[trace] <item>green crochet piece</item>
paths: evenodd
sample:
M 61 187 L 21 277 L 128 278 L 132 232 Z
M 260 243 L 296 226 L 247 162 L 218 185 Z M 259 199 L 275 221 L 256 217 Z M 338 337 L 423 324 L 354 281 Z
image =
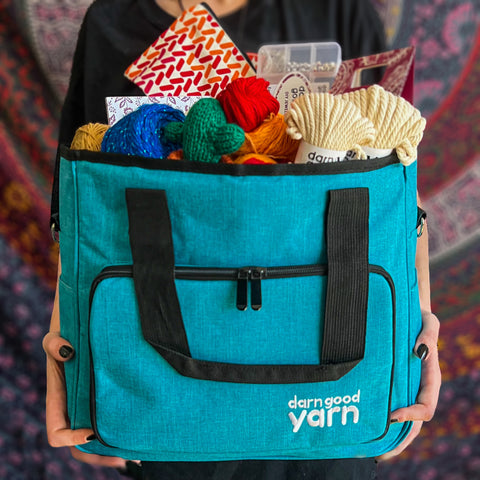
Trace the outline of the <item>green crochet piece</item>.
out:
M 164 135 L 167 140 L 181 144 L 183 148 L 185 159 L 194 161 L 211 162 L 219 162 L 222 155 L 232 153 L 239 149 L 245 139 L 245 134 L 240 126 L 233 124 L 228 124 L 223 110 L 218 100 L 209 97 L 201 99 L 192 106 L 188 112 L 184 122 L 171 122 L 164 127 Z

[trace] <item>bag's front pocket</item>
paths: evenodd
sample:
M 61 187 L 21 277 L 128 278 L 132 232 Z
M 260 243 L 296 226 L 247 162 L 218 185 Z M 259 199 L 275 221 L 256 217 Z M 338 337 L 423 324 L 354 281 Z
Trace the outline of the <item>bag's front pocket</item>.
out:
M 366 343 L 364 357 L 347 372 L 335 373 L 336 366 L 321 365 L 327 274 L 327 268 L 321 264 L 293 267 L 197 268 L 175 267 L 175 284 L 190 355 L 183 361 L 209 365 L 210 382 L 192 376 L 178 375 L 177 365 L 172 365 L 144 339 L 131 266 L 113 266 L 103 270 L 93 283 L 90 301 L 90 342 L 92 366 L 92 423 L 99 439 L 107 445 L 161 455 L 165 459 L 177 458 L 240 458 L 246 454 L 256 457 L 275 455 L 315 455 L 316 450 L 341 442 L 348 445 L 381 437 L 388 426 L 391 374 L 393 366 L 394 295 L 390 278 L 382 268 L 369 266 L 370 289 L 366 332 L 360 340 Z M 302 371 L 323 370 L 324 380 L 305 381 Z M 215 381 L 215 377 L 227 377 L 228 381 Z M 236 383 L 229 375 L 241 375 Z M 252 383 L 247 378 L 258 375 Z

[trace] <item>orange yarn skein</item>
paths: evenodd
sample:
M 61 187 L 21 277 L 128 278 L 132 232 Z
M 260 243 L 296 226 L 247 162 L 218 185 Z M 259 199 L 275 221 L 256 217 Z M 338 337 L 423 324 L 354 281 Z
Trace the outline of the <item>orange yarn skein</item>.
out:
M 261 78 L 249 77 L 247 78 L 238 78 L 226 86 L 216 97 L 220 103 L 227 119 L 228 123 L 233 123 L 239 126 L 246 132 L 250 132 L 256 128 L 271 114 L 277 114 L 279 110 L 279 103 L 277 99 L 273 97 L 268 90 L 269 82 Z
M 294 162 L 299 144 L 299 140 L 294 140 L 286 133 L 287 125 L 282 114 L 271 114 L 261 125 L 251 132 L 245 134 L 245 143 L 235 152 L 234 156 L 240 156 L 248 154 L 258 154 L 267 155 L 279 163 L 288 163 Z

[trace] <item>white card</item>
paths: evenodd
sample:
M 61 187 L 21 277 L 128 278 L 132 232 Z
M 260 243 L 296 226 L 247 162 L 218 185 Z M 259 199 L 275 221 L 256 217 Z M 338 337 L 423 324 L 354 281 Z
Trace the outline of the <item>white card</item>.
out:
M 141 105 L 157 103 L 158 104 L 165 104 L 182 111 L 185 115 L 193 104 L 202 97 L 196 96 L 185 96 L 181 97 L 167 96 L 162 97 L 158 96 L 154 97 L 144 96 L 128 96 L 124 97 L 106 97 L 106 104 L 109 127 L 113 125 L 125 116 L 139 108 Z

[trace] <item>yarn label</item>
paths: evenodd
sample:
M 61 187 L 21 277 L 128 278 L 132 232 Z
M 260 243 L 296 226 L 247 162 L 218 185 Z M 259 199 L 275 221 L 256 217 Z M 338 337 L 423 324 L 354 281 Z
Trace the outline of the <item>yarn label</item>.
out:
M 284 76 L 278 85 L 272 87 L 272 95 L 279 101 L 280 105 L 279 113 L 284 115 L 289 109 L 292 102 L 297 98 L 307 93 L 311 93 L 312 91 L 309 80 L 301 72 L 292 72 Z
M 393 151 L 393 149 L 382 149 L 365 146 L 362 147 L 362 148 L 367 157 L 367 159 L 376 158 L 383 158 L 389 156 Z M 352 160 L 357 158 L 356 153 L 357 152 L 349 151 L 348 150 L 347 155 Z
M 310 144 L 301 140 L 294 163 L 312 164 L 325 163 L 333 163 L 348 160 L 347 151 L 330 150 Z

